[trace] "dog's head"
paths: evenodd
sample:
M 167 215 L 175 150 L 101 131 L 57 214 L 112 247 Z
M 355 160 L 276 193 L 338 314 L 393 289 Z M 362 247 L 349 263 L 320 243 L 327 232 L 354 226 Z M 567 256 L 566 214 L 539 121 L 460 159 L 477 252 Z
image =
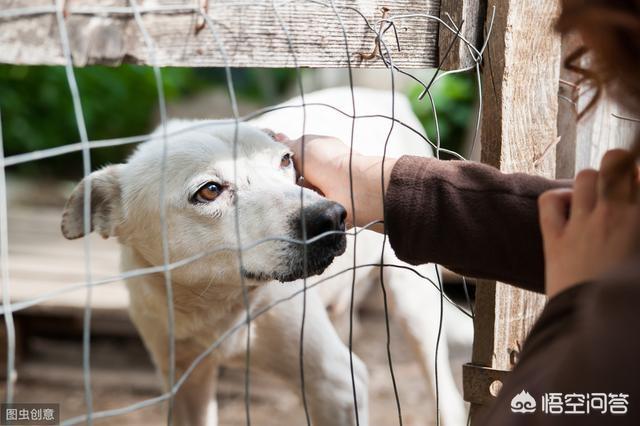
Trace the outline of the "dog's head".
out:
M 150 141 L 142 144 L 125 164 L 109 166 L 91 174 L 91 208 L 90 227 L 104 237 L 117 237 L 122 244 L 132 248 L 151 265 L 163 265 L 163 222 L 166 226 L 170 261 L 175 262 L 205 253 L 215 252 L 172 272 L 175 278 L 191 282 L 235 280 L 241 270 L 237 250 L 239 237 L 242 247 L 251 247 L 242 252 L 242 275 L 253 282 L 276 280 L 289 281 L 320 273 L 339 255 L 344 252 L 346 243 L 344 234 L 330 231 L 344 231 L 346 213 L 343 207 L 295 184 L 295 173 L 290 151 L 266 133 L 246 124 L 234 125 L 213 122 L 190 130 L 194 122 L 172 122 L 169 126 L 166 146 L 159 130 Z M 85 235 L 84 214 L 85 179 L 77 186 L 66 204 L 62 219 L 62 232 L 69 240 Z M 273 237 L 302 240 L 304 233 L 309 240 L 329 232 L 306 246 L 307 259 L 306 266 L 304 260 L 305 246 L 291 241 L 277 240 L 259 241 Z M 163 183 L 163 166 L 166 178 Z

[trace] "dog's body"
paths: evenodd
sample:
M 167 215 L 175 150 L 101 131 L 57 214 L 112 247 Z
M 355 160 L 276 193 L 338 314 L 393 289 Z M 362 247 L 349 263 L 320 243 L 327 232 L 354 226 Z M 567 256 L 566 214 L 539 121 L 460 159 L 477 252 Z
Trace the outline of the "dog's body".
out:
M 176 395 L 174 416 L 178 425 L 213 425 L 217 423 L 216 386 L 218 366 L 245 363 L 247 333 L 243 289 L 245 285 L 251 314 L 262 313 L 250 322 L 250 368 L 277 375 L 300 394 L 299 342 L 303 306 L 301 296 L 270 306 L 302 290 L 302 276 L 309 276 L 308 285 L 342 271 L 335 279 L 330 279 L 307 291 L 304 349 L 305 391 L 313 425 L 355 425 L 349 353 L 330 321 L 325 307 L 330 306 L 334 316 L 346 312 L 349 303 L 353 246 L 350 238 L 335 232 L 344 230 L 344 209 L 312 191 L 298 187 L 286 147 L 272 140 L 258 125 L 294 136 L 302 131 L 300 110 L 291 108 L 269 113 L 248 126 L 211 122 L 192 129 L 193 122 L 171 122 L 167 129 L 166 183 L 162 185 L 163 129 L 152 140 L 141 145 L 126 164 L 108 167 L 91 174 L 92 227 L 105 237 L 116 236 L 121 244 L 123 272 L 165 264 L 166 255 L 172 263 L 206 254 L 164 273 L 149 274 L 127 279 L 131 316 L 167 385 L 169 369 L 168 310 L 165 281 L 171 276 L 175 318 L 176 378 L 180 378 L 199 355 L 220 338 L 220 343 L 193 370 Z M 416 348 L 419 360 L 432 384 L 440 296 L 429 284 L 408 270 L 389 267 L 383 270 L 395 313 Z M 444 420 L 456 425 L 464 418 L 464 408 L 449 369 L 444 337 L 439 356 L 441 405 Z M 385 118 L 359 119 L 354 136 L 355 148 L 363 153 L 380 155 L 391 122 Z M 314 111 L 307 110 L 307 133 L 329 134 L 349 141 L 351 120 L 336 113 L 329 119 L 326 107 L 311 107 Z M 62 230 L 67 239 L 84 236 L 83 217 L 84 182 L 80 184 L 69 200 L 63 217 Z M 387 151 L 392 158 L 405 154 L 430 155 L 430 147 L 397 123 Z M 358 234 L 357 264 L 379 264 L 383 235 L 364 230 Z M 367 370 L 354 354 L 354 371 L 360 425 L 368 424 Z M 356 114 L 389 108 L 391 98 L 388 92 L 357 92 Z M 308 95 L 306 102 L 325 102 L 352 113 L 344 104 L 351 101 L 345 89 Z M 363 298 L 366 288 L 378 281 L 379 269 L 373 266 L 356 269 L 356 303 Z M 405 99 L 397 98 L 396 117 L 415 128 L 420 128 Z M 301 240 L 305 232 L 308 238 L 324 236 L 307 246 L 308 264 L 304 264 L 304 247 L 290 240 Z M 388 246 L 383 260 L 385 264 L 401 264 Z M 437 269 L 423 266 L 419 271 L 436 281 Z M 236 250 L 238 236 L 244 249 L 240 256 Z M 237 140 L 236 162 L 234 166 L 233 140 Z M 300 208 L 301 190 L 304 198 L 304 213 Z M 163 226 L 168 246 L 163 250 Z M 271 237 L 283 238 L 252 244 Z

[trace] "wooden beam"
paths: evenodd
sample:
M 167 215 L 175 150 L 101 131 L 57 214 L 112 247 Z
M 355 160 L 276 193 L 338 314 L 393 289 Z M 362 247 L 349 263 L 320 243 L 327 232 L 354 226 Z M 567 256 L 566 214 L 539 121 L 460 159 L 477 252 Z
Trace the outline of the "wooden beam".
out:
M 558 120 L 557 127 L 560 140 L 557 146 L 556 155 L 556 177 L 565 179 L 574 177 L 576 171 L 575 169 L 577 132 L 578 122 L 577 124 L 578 110 L 578 89 L 576 85 L 579 76 L 569 71 L 561 65 L 559 91 Z M 580 37 L 576 34 L 562 37 L 562 63 L 575 49 L 581 45 Z
M 561 83 L 559 89 L 559 102 L 558 133 L 561 137 L 556 154 L 556 173 L 558 178 L 572 178 L 579 171 L 586 168 L 598 168 L 601 159 L 606 151 L 615 148 L 628 148 L 640 127 L 639 123 L 615 117 L 626 117 L 632 115 L 619 108 L 616 103 L 608 98 L 605 93 L 593 109 L 578 121 L 578 113 L 585 109 L 596 92 L 583 85 L 579 87 L 575 86 L 580 76 L 561 68 Z M 583 44 L 578 35 L 563 37 L 562 44 L 562 55 L 563 59 Z M 589 58 L 585 57 L 581 61 L 580 66 L 589 68 Z
M 488 10 L 497 9 L 492 36 L 489 41 L 484 67 L 483 88 L 485 107 L 482 125 L 482 161 L 508 172 L 529 172 L 553 178 L 555 172 L 555 143 L 557 139 L 558 90 L 561 51 L 560 38 L 553 30 L 553 23 L 559 11 L 558 0 L 541 0 L 535 3 L 516 0 L 488 0 Z M 476 325 L 472 364 L 499 370 L 509 370 L 514 366 L 527 334 L 545 304 L 545 297 L 500 283 L 482 282 L 477 285 L 476 302 Z M 480 406 L 472 403 L 472 417 Z
M 352 66 L 381 68 L 385 66 L 379 56 L 364 61 L 358 53 L 373 51 L 375 35 L 355 8 L 374 25 L 382 18 L 382 6 L 388 7 L 388 18 L 394 20 L 401 50 L 397 51 L 393 28 L 384 35 L 384 42 L 392 49 L 394 64 L 404 68 L 429 68 L 437 66 L 438 22 L 424 15 L 438 16 L 441 0 L 395 0 L 391 2 L 380 0 L 336 0 L 335 4 L 344 23 L 347 34 Z M 67 0 L 68 16 L 66 20 L 75 65 L 82 66 L 93 64 L 117 65 L 122 63 L 151 64 L 149 53 L 127 0 Z M 250 3 L 241 0 L 211 1 L 207 11 L 228 57 L 228 65 L 235 67 L 293 67 L 294 63 L 285 32 L 278 20 L 271 1 Z M 197 9 L 198 0 L 177 0 L 170 2 L 159 0 L 136 0 L 143 14 L 144 25 L 157 46 L 157 61 L 160 66 L 221 67 L 226 63 L 211 30 L 206 26 L 197 32 L 196 27 L 204 22 Z M 0 8 L 0 63 L 59 65 L 64 64 L 55 12 L 54 2 L 42 0 L 4 0 Z M 279 1 L 278 12 L 288 30 L 300 67 L 347 67 L 347 57 L 342 30 L 329 0 L 297 0 L 287 2 Z M 32 9 L 41 13 L 12 13 L 21 8 Z M 402 18 L 406 14 L 423 15 Z
M 441 0 L 440 17 L 448 26 L 454 29 L 462 23 L 460 34 L 468 41 L 479 50 L 484 39 L 483 32 L 483 28 L 486 8 L 483 4 L 483 0 Z M 459 40 L 455 41 L 457 37 L 455 32 L 440 23 L 439 34 L 439 57 L 441 61 L 444 59 L 443 69 L 448 69 L 465 68 L 474 65 L 475 61 L 466 43 Z M 455 43 L 446 58 L 444 58 L 452 42 Z M 451 24 L 455 23 L 455 27 Z
M 576 172 L 586 168 L 598 168 L 602 157 L 606 151 L 616 148 L 629 148 L 640 127 L 640 123 L 619 118 L 616 116 L 637 119 L 639 118 L 620 108 L 617 103 L 607 98 L 604 92 L 603 97 L 585 117 L 577 123 L 576 140 L 575 168 Z M 594 92 L 589 91 L 578 99 L 577 108 L 581 111 L 588 105 Z M 588 62 L 584 62 L 584 66 L 589 66 Z

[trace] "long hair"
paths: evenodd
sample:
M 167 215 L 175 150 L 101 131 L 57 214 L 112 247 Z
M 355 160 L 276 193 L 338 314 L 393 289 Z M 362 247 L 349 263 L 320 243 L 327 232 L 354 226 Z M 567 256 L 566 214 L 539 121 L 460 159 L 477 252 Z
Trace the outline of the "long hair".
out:
M 575 32 L 582 36 L 584 44 L 565 59 L 565 67 L 581 76 L 578 83 L 587 83 L 593 86 L 596 91 L 591 101 L 584 110 L 579 113 L 579 118 L 595 106 L 605 90 L 610 98 L 615 101 L 636 118 L 640 118 L 640 0 L 562 0 L 562 11 L 556 25 L 557 30 L 564 34 Z M 623 175 L 628 168 L 628 161 L 637 162 L 640 157 L 640 131 L 638 131 L 631 147 L 631 157 L 613 167 L 611 177 L 612 181 Z M 588 68 L 582 66 L 580 60 L 587 54 L 591 55 L 591 63 Z

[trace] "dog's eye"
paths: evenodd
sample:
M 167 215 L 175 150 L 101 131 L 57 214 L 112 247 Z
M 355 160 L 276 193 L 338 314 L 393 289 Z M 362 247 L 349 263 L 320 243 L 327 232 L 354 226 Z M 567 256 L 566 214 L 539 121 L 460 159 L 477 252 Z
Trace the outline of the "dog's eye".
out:
M 223 190 L 222 186 L 214 182 L 209 182 L 200 188 L 194 196 L 193 199 L 194 202 L 204 203 L 208 203 L 213 201 L 221 194 Z
M 291 155 L 289 152 L 282 157 L 280 166 L 282 167 L 280 168 L 286 168 L 290 166 L 292 160 Z

